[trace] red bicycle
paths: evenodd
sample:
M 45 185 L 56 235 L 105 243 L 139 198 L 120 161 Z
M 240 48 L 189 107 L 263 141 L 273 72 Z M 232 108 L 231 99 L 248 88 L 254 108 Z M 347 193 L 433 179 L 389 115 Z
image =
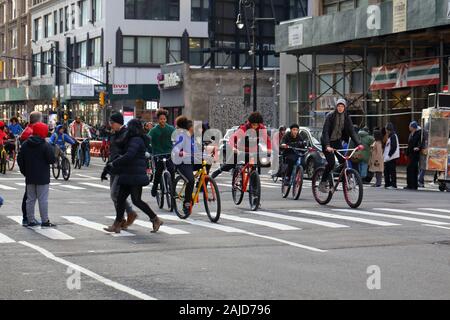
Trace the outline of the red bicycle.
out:
M 110 141 L 108 138 L 104 138 L 102 141 L 102 146 L 101 144 L 100 152 L 103 162 L 105 162 L 109 159 L 110 153 Z
M 248 190 L 249 196 L 250 207 L 252 211 L 257 211 L 260 205 L 261 195 L 261 187 L 260 178 L 257 169 L 259 165 L 255 164 L 254 158 L 250 158 L 248 162 L 244 164 L 237 165 L 233 172 L 232 183 L 232 198 L 236 205 L 241 204 L 244 195 Z

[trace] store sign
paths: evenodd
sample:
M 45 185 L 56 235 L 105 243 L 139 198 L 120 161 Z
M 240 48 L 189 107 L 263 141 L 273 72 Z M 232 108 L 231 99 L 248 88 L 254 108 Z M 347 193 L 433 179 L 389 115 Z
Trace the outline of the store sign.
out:
M 76 84 L 71 84 L 70 87 L 70 96 L 73 97 L 94 97 L 94 85 Z
M 393 33 L 405 32 L 407 29 L 407 0 L 394 0 L 393 3 Z
M 370 89 L 371 91 L 380 90 L 385 90 L 409 87 L 425 86 L 439 84 L 440 82 L 440 68 L 439 59 L 430 59 L 432 60 L 416 61 L 410 63 L 406 63 L 393 65 L 387 65 L 373 68 Z
M 129 86 L 127 85 L 114 85 L 112 86 L 113 90 L 113 95 L 128 95 L 129 93 Z
M 175 88 L 180 87 L 183 81 L 182 80 L 180 76 L 175 72 L 171 72 L 173 73 L 161 74 L 158 77 L 158 79 L 160 88 L 167 89 Z
M 146 110 L 157 110 L 158 108 L 158 102 L 156 101 L 147 101 L 146 104 Z
M 290 26 L 288 30 L 289 38 L 289 45 L 290 47 L 301 46 L 303 45 L 303 24 L 299 24 L 299 25 Z

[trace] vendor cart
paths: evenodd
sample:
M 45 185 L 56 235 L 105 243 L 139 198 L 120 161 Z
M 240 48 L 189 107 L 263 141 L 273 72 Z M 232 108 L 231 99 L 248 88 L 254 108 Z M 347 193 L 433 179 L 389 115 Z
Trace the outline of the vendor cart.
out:
M 426 157 L 426 170 L 444 173 L 443 179 L 439 179 L 439 191 L 450 191 L 450 121 L 450 108 L 446 107 L 432 107 L 423 110 L 422 115 L 422 122 L 423 134 L 428 136 L 427 137 L 425 145 L 424 154 Z

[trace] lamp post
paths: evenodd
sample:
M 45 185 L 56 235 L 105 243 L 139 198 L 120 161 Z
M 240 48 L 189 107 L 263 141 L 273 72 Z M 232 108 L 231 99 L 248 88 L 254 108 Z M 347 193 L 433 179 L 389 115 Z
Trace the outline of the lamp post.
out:
M 242 19 L 242 13 L 241 8 L 252 8 L 252 23 L 251 27 L 252 31 L 252 48 L 249 52 L 250 55 L 252 55 L 253 82 L 253 112 L 257 111 L 257 78 L 256 55 L 256 22 L 261 21 L 276 21 L 275 18 L 257 18 L 255 15 L 255 0 L 239 0 L 239 13 L 237 17 L 236 24 L 237 28 L 241 30 L 243 29 L 245 25 Z

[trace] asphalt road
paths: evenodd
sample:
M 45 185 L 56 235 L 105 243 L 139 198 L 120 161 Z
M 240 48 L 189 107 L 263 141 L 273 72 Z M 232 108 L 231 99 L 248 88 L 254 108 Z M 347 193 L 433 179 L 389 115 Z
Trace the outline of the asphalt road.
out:
M 107 182 L 100 183 L 101 160 L 95 158 L 90 168 L 74 171 L 69 182 L 53 181 L 50 194 L 50 219 L 59 226 L 53 231 L 24 228 L 13 219 L 20 219 L 24 180 L 20 174 L 13 172 L 0 177 L 0 194 L 6 201 L 0 212 L 0 299 L 221 299 L 450 299 L 450 194 L 431 190 L 419 192 L 365 188 L 364 201 L 359 211 L 349 211 L 341 192 L 336 193 L 329 206 L 321 207 L 313 200 L 310 182 L 306 180 L 300 200 L 281 199 L 279 185 L 272 183 L 267 175 L 262 176 L 263 187 L 262 206 L 258 213 L 249 212 L 247 194 L 241 206 L 235 206 L 231 198 L 229 173 L 218 177 L 223 203 L 222 217 L 218 224 L 213 224 L 200 212 L 205 210 L 202 205 L 195 207 L 193 217 L 184 222 L 165 210 L 156 210 L 156 203 L 146 188 L 144 197 L 165 221 L 165 227 L 156 234 L 150 233 L 146 216 L 140 212 L 139 222 L 118 237 L 98 230 L 113 221 L 106 216 L 115 216 Z

